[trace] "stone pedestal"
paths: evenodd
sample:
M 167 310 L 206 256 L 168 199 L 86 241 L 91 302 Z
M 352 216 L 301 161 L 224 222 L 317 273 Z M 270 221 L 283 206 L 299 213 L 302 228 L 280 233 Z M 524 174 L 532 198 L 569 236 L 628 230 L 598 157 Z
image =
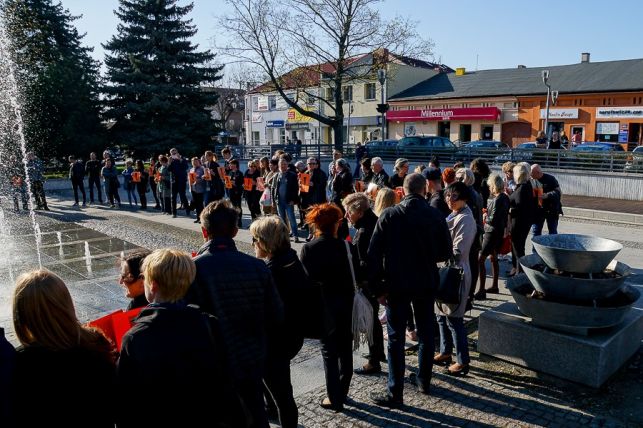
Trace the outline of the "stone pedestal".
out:
M 515 364 L 593 387 L 598 388 L 614 373 L 640 348 L 643 335 L 643 310 L 632 307 L 621 324 L 610 329 L 594 332 L 587 336 L 582 336 L 549 330 L 533 325 L 530 320 L 519 312 L 515 303 L 509 302 L 480 315 L 479 326 L 478 351 Z

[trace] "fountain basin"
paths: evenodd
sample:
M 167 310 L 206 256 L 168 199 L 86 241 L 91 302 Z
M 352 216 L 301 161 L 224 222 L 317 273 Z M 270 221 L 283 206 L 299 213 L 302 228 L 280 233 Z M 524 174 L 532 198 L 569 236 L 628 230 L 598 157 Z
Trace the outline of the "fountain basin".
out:
M 611 296 L 622 287 L 627 277 L 631 275 L 631 270 L 626 264 L 613 260 L 602 273 L 594 273 L 590 279 L 589 274 L 575 275 L 566 273 L 560 274 L 555 274 L 552 269 L 542 270 L 546 262 L 537 254 L 532 254 L 520 258 L 520 264 L 534 288 L 549 297 L 567 300 L 591 300 Z
M 610 297 L 592 300 L 579 300 L 567 303 L 558 302 L 549 297 L 536 298 L 530 297 L 535 289 L 524 277 L 511 280 L 507 285 L 521 313 L 531 318 L 533 323 L 544 327 L 570 329 L 597 329 L 615 326 L 621 323 L 633 304 L 640 296 L 640 292 L 631 286 L 627 285 L 618 290 Z
M 602 272 L 607 266 L 622 249 L 622 244 L 612 240 L 593 236 L 574 234 L 557 234 L 555 235 L 543 235 L 531 238 L 536 252 L 540 255 L 547 266 L 551 268 L 567 272 L 582 273 Z

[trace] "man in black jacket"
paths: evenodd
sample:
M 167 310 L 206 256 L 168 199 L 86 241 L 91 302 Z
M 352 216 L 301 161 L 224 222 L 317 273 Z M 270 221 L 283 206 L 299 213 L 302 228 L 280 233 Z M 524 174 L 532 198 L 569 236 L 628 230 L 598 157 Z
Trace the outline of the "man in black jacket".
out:
M 238 211 L 226 199 L 210 203 L 201 214 L 202 231 L 206 242 L 199 250 L 195 262 L 197 270 L 196 278 L 186 297 L 187 302 L 199 305 L 201 309 L 217 317 L 229 371 L 238 391 L 254 418 L 256 427 L 269 427 L 264 404 L 262 382 L 268 335 L 275 332 L 283 323 L 283 306 L 274 284 L 270 271 L 263 261 L 238 251 L 233 240 L 238 231 L 237 224 Z
M 279 162 L 279 166 L 280 172 L 272 189 L 273 201 L 276 201 L 279 215 L 285 223 L 290 225 L 291 236 L 294 236 L 295 242 L 299 242 L 296 219 L 294 212 L 294 207 L 299 201 L 299 187 L 297 175 L 293 172 L 289 170 L 289 165 L 287 160 L 283 158 Z
M 427 181 L 427 186 L 428 200 L 431 207 L 435 208 L 443 214 L 446 219 L 451 212 L 444 198 L 444 190 L 442 187 L 442 182 L 441 173 L 438 168 L 430 167 L 422 171 L 422 174 Z
M 390 181 L 389 176 L 385 170 L 384 171 L 384 167 L 383 160 L 379 157 L 374 157 L 371 161 L 371 166 L 373 173 L 373 177 L 371 181 L 380 187 L 390 187 Z
M 97 160 L 97 156 L 95 152 L 91 152 L 90 155 L 90 160 L 85 163 L 85 172 L 88 177 L 88 184 L 90 196 L 90 204 L 94 204 L 94 186 L 96 187 L 98 195 L 98 200 L 101 205 L 103 203 L 102 196 L 101 185 L 101 181 L 100 176 L 102 167 L 101 162 Z
M 78 206 L 79 202 L 78 189 L 82 193 L 83 199 L 82 207 L 86 207 L 86 197 L 83 180 L 84 180 L 85 170 L 83 163 L 79 160 L 76 160 L 75 156 L 69 156 L 70 167 L 69 172 L 69 178 L 71 181 L 74 193 L 75 201 L 74 206 Z
M 559 219 L 559 215 L 562 214 L 562 206 L 561 199 L 562 193 L 557 179 L 553 176 L 542 171 L 540 165 L 534 163 L 531 167 L 532 186 L 538 194 L 538 208 L 534 216 L 534 222 L 532 229 L 533 236 L 541 236 L 545 220 L 547 224 L 549 234 L 558 234 L 557 230 Z
M 434 345 L 433 333 L 434 309 L 434 291 L 439 280 L 437 262 L 448 260 L 452 253 L 452 243 L 446 220 L 440 212 L 430 206 L 426 200 L 426 181 L 421 174 L 414 173 L 405 177 L 404 186 L 405 196 L 401 203 L 384 211 L 379 218 L 368 249 L 369 271 L 369 285 L 382 304 L 386 304 L 388 335 L 388 392 L 370 394 L 372 399 L 378 405 L 396 407 L 402 405 L 405 365 L 404 346 L 409 303 L 413 306 L 419 340 L 419 374 L 410 376 L 420 392 L 428 394 L 433 363 Z
M 176 217 L 177 212 L 176 203 L 177 194 L 179 196 L 181 203 L 181 208 L 186 209 L 186 216 L 190 217 L 190 206 L 188 202 L 186 194 L 187 184 L 187 174 L 190 166 L 187 160 L 180 155 L 177 149 L 173 148 L 169 151 L 171 156 L 169 168 L 172 175 L 171 203 L 173 216 Z

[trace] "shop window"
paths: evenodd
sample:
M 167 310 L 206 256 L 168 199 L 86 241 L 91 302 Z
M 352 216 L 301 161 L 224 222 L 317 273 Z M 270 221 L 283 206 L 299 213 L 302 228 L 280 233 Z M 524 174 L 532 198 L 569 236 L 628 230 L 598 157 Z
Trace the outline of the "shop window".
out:
M 375 100 L 376 98 L 376 84 L 374 83 L 368 83 L 364 84 L 364 98 L 367 100 Z
M 618 142 L 619 122 L 597 122 L 596 125 L 596 140 L 606 142 Z

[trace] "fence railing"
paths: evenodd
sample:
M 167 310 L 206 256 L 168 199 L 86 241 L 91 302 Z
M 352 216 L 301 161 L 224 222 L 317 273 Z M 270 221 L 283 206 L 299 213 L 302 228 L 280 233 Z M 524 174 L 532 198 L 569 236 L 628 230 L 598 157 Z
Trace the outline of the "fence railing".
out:
M 516 163 L 520 162 L 537 163 L 546 168 L 615 172 L 643 173 L 643 153 L 602 151 L 598 152 L 587 152 L 568 150 L 526 149 L 496 149 L 463 147 L 451 148 L 383 146 L 367 146 L 367 156 L 372 158 L 376 156 L 388 161 L 393 161 L 398 158 L 405 158 L 412 162 L 428 163 L 435 156 L 440 162 L 442 166 L 450 166 L 457 162 L 463 162 L 466 166 L 474 159 L 479 158 L 483 159 L 490 165 L 500 165 L 509 161 Z M 334 147 L 329 144 L 305 144 L 301 145 L 289 144 L 290 145 L 238 146 L 229 146 L 233 151 L 236 158 L 243 159 L 258 159 L 265 156 L 271 158 L 277 150 L 283 150 L 293 155 L 294 159 L 302 160 L 312 156 L 321 159 L 327 159 L 332 158 Z M 351 161 L 355 159 L 355 145 L 345 145 L 343 149 L 343 157 Z M 224 146 L 216 146 L 217 154 Z

